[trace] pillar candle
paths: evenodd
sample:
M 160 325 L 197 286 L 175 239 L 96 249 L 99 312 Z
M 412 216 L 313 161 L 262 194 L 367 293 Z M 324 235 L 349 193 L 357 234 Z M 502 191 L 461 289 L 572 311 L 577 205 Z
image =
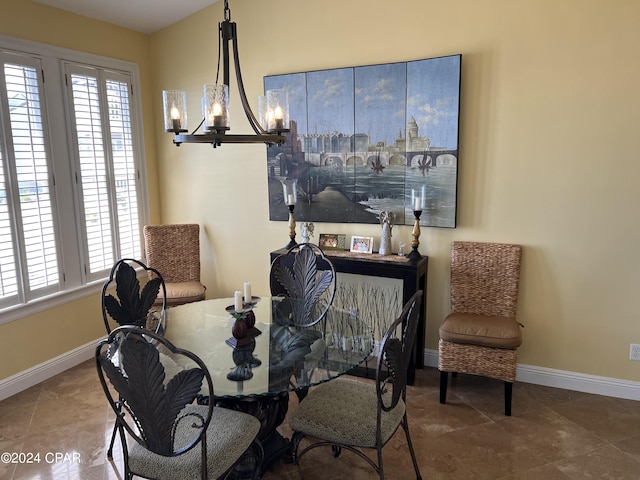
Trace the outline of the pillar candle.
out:
M 414 207 L 414 211 L 421 211 L 422 209 L 422 201 L 421 197 L 417 197 L 415 198 Z
M 243 309 L 242 293 L 240 290 L 236 290 L 234 294 L 234 308 L 236 312 L 242 312 L 244 308 Z
M 294 205 L 295 203 L 294 199 L 294 195 L 292 194 L 288 194 L 287 200 L 287 204 L 290 205 Z
M 245 282 L 244 285 L 244 302 L 247 303 L 251 303 L 252 297 L 251 290 L 251 286 L 250 282 Z

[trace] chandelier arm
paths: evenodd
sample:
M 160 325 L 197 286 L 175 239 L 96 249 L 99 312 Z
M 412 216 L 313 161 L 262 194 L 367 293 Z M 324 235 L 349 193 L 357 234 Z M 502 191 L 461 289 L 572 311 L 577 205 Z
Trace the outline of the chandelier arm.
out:
M 242 105 L 248 120 L 255 133 L 260 135 L 268 132 L 262 127 L 252 111 L 249 103 L 247 99 L 243 83 L 238 51 L 237 38 L 237 33 L 234 22 L 233 34 L 234 33 L 232 40 L 236 81 Z
M 203 117 L 199 124 L 196 127 L 191 133 L 190 135 L 194 135 L 200 128 L 203 124 L 205 120 L 205 118 Z
M 222 25 L 223 24 L 219 23 L 219 32 L 218 49 L 217 64 L 216 73 L 216 77 L 215 84 L 219 83 L 220 68 L 221 62 L 223 39 Z
M 234 143 L 239 144 L 258 143 L 270 145 L 281 145 L 285 140 L 284 136 L 276 133 L 255 135 L 256 134 L 240 134 L 218 133 L 203 133 L 205 134 L 189 135 L 176 134 L 174 138 L 174 144 L 179 145 L 183 143 L 201 143 L 212 144 L 214 147 L 219 146 L 223 143 Z
M 229 79 L 230 81 L 229 53 L 229 41 L 235 37 L 235 23 L 226 20 L 219 24 L 220 32 L 220 44 L 222 45 L 223 63 L 223 84 L 230 86 Z

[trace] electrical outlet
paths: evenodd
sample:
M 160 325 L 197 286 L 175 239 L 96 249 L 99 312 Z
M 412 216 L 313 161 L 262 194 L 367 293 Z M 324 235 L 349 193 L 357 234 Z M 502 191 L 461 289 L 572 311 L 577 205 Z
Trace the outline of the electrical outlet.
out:
M 635 360 L 640 361 L 640 344 L 631 344 L 630 347 L 630 354 L 629 356 L 630 360 Z

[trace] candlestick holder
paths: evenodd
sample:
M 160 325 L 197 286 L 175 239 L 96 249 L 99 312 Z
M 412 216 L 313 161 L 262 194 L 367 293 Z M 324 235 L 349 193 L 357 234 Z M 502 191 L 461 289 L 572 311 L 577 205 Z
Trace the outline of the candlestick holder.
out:
M 289 236 L 290 240 L 288 244 L 287 244 L 285 248 L 288 249 L 293 247 L 297 244 L 295 240 L 296 232 L 295 230 L 296 226 L 294 215 L 295 204 L 288 205 L 289 213 L 289 219 L 288 223 L 289 231 Z
M 422 256 L 418 250 L 420 233 L 420 226 L 419 222 L 422 211 L 420 210 L 413 210 L 414 218 L 414 226 L 412 232 L 412 241 L 411 245 L 413 250 L 408 254 L 407 258 L 411 260 L 418 260 L 422 258 Z
M 255 339 L 254 338 L 262 333 L 260 330 L 255 327 L 255 315 L 253 311 L 253 307 L 256 303 L 244 303 L 243 310 L 239 311 L 236 310 L 234 305 L 226 306 L 226 311 L 230 313 L 234 320 L 232 327 L 232 336 L 225 341 L 226 344 L 234 348 L 248 344 Z

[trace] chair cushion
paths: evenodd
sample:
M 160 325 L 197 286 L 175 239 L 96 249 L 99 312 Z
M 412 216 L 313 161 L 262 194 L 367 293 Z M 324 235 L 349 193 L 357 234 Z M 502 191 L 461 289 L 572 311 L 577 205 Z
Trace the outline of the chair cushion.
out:
M 520 326 L 514 318 L 487 316 L 455 312 L 448 315 L 440 327 L 439 332 L 441 339 L 455 343 L 471 344 L 497 348 L 514 349 L 521 345 L 522 337 Z
M 375 448 L 376 432 L 377 398 L 375 384 L 340 378 L 320 385 L 311 390 L 307 396 L 293 413 L 289 422 L 292 429 L 303 434 L 332 442 L 362 447 Z M 395 408 L 389 412 L 382 412 L 381 433 L 383 445 L 393 435 L 401 421 L 405 411 L 405 404 L 401 399 Z
M 248 448 L 254 440 L 260 428 L 260 422 L 254 416 L 220 407 L 215 407 L 207 433 L 207 448 L 208 474 L 210 479 L 218 478 L 235 463 Z M 201 444 L 197 444 L 194 448 L 181 455 L 173 457 L 166 457 L 150 452 L 135 442 L 130 442 L 129 447 L 129 465 L 132 472 L 147 478 L 167 480 L 179 480 L 200 478 L 201 458 Z M 179 423 L 176 433 L 176 445 L 185 445 L 193 431 L 188 420 Z M 199 412 L 202 416 L 206 416 L 208 406 L 188 405 L 181 413 Z
M 166 303 L 167 306 L 172 306 L 204 300 L 206 288 L 201 282 L 194 281 L 190 282 L 166 283 L 167 298 Z M 163 296 L 160 290 L 159 299 Z

